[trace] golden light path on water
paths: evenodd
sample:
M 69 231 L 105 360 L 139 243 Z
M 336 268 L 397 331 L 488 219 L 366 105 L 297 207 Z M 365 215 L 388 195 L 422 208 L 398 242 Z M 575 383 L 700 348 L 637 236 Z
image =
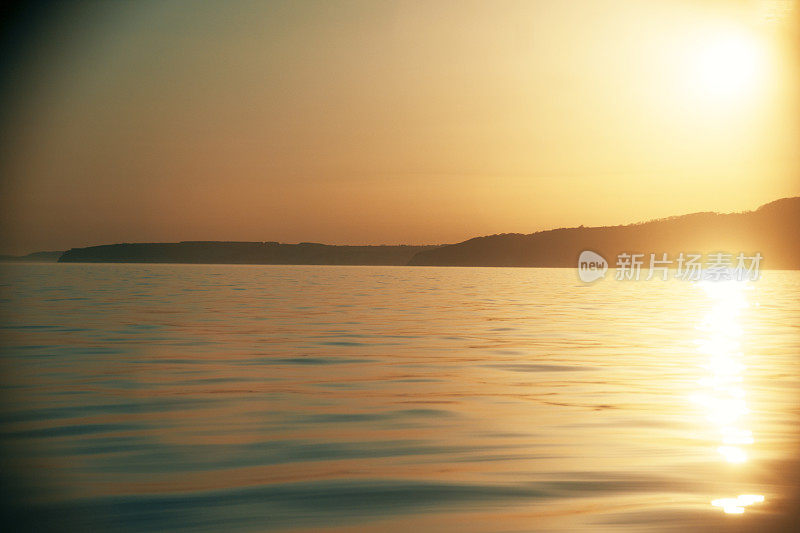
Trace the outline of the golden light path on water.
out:
M 697 342 L 699 353 L 707 358 L 703 367 L 707 372 L 699 381 L 702 390 L 692 398 L 705 412 L 707 420 L 717 431 L 719 444 L 716 450 L 723 460 L 735 466 L 748 461 L 747 447 L 755 443 L 752 431 L 747 426 L 747 417 L 749 413 L 743 376 L 746 370 L 741 347 L 742 329 L 740 315 L 748 306 L 747 292 L 753 289 L 747 281 L 726 280 L 722 281 L 704 281 L 697 283 L 711 300 L 711 308 L 697 328 L 704 334 Z M 741 494 L 737 496 L 719 498 L 710 502 L 712 506 L 720 508 L 727 514 L 744 514 L 746 506 L 764 502 L 764 496 L 755 494 Z

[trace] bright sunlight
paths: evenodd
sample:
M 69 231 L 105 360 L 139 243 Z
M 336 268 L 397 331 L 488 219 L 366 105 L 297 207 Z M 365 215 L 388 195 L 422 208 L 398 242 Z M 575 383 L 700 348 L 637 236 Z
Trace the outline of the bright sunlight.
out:
M 762 48 L 758 40 L 753 36 L 746 33 L 730 33 L 715 36 L 704 43 L 697 56 L 695 77 L 701 90 L 710 97 L 719 98 L 743 98 L 753 91 L 762 75 L 764 60 Z

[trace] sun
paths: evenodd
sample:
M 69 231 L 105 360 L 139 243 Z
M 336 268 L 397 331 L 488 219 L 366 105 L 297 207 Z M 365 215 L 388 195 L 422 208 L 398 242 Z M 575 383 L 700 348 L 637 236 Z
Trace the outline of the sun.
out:
M 744 33 L 740 34 L 733 33 L 717 36 L 700 45 L 696 58 L 695 73 L 695 78 L 700 89 L 710 97 L 721 98 L 742 97 L 752 92 L 758 83 L 760 78 L 763 61 L 759 44 L 756 39 Z

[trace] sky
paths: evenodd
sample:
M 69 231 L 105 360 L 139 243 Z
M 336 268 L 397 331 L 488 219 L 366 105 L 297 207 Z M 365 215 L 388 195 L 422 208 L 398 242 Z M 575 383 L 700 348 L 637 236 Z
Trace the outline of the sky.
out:
M 474 236 L 510 232 L 528 233 L 554 227 L 621 224 L 692 212 L 749 210 L 781 197 L 800 195 L 800 10 L 794 1 L 466 1 L 398 2 L 347 1 L 141 1 L 135 2 L 81 2 L 21 11 L 4 32 L 0 117 L 0 253 L 23 253 L 111 243 L 193 240 L 308 241 L 336 244 L 428 244 L 458 242 Z

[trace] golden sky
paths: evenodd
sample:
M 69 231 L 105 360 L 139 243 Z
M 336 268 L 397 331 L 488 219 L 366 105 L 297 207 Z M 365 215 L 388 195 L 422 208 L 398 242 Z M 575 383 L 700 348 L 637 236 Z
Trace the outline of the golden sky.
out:
M 0 251 L 16 253 L 118 242 L 196 240 L 266 240 L 341 243 L 441 243 L 501 232 L 529 232 L 560 226 L 617 224 L 697 211 L 747 210 L 780 197 L 800 195 L 800 45 L 797 1 L 477 1 L 425 2 L 91 2 L 48 12 L 17 48 L 14 64 L 5 66 L 2 120 Z

